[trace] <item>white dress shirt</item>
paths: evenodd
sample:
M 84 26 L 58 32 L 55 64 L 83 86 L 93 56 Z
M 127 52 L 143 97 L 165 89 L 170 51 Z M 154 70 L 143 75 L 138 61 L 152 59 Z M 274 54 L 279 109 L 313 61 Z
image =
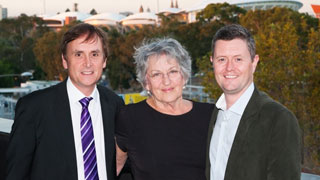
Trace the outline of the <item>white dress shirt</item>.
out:
M 212 138 L 211 138 L 209 155 L 211 167 L 210 172 L 210 180 L 224 180 L 225 173 L 230 152 L 234 139 L 236 133 L 243 113 L 253 93 L 254 89 L 254 84 L 252 83 L 248 88 L 234 104 L 228 109 L 226 109 L 226 103 L 224 94 L 221 95 L 216 104 L 216 106 L 219 110 L 216 122 L 214 128 Z
M 94 136 L 97 164 L 99 179 L 102 180 L 107 180 L 105 153 L 104 131 L 103 127 L 101 107 L 99 92 L 95 86 L 93 93 L 89 97 L 94 98 L 90 101 L 88 109 L 91 116 Z M 82 145 L 81 138 L 80 123 L 82 108 L 82 106 L 79 101 L 86 96 L 75 87 L 68 77 L 67 84 L 67 91 L 70 105 L 72 121 L 73 130 L 75 146 L 77 163 L 78 180 L 84 180 L 84 167 Z

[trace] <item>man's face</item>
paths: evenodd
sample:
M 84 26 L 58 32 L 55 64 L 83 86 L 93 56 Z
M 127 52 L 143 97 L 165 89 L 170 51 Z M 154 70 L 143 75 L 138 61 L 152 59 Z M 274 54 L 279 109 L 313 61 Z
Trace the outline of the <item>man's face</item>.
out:
M 259 59 L 258 55 L 255 56 L 254 60 L 251 59 L 250 53 L 248 49 L 247 42 L 241 39 L 234 39 L 232 40 L 220 40 L 216 41 L 214 52 L 214 57 L 211 58 L 213 65 L 216 80 L 218 84 L 224 92 L 226 96 L 233 95 L 238 99 L 249 86 L 253 81 L 253 74 Z
M 106 67 L 106 61 L 104 58 L 104 53 L 101 40 L 96 35 L 96 37 L 85 42 L 87 36 L 83 35 L 67 44 L 67 48 L 66 55 L 66 60 L 62 55 L 62 61 L 64 69 L 68 69 L 68 73 L 70 78 L 72 82 L 84 95 L 89 96 L 92 92 L 96 84 L 100 78 L 104 68 Z

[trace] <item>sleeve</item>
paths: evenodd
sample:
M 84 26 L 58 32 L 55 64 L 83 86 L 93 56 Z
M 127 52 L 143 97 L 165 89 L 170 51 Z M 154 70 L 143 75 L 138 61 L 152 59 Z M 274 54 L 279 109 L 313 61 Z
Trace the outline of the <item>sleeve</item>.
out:
M 272 132 L 270 143 L 271 144 L 268 159 L 268 180 L 300 180 L 301 174 L 301 141 L 300 128 L 297 120 L 293 113 L 281 106 L 282 111 L 276 111 L 273 123 Z
M 119 113 L 117 117 L 115 129 L 116 142 L 119 147 L 123 152 L 127 152 L 128 148 L 128 143 L 130 135 L 129 134 L 130 129 L 128 128 L 132 128 L 130 120 L 130 113 L 126 110 L 126 106 L 125 106 L 121 108 Z
M 18 101 L 16 108 L 14 121 L 10 135 L 9 143 L 6 156 L 7 162 L 7 180 L 11 180 L 24 179 L 28 180 L 30 178 L 32 163 L 36 145 L 35 129 L 34 122 L 35 114 L 32 112 L 31 107 L 28 107 L 29 104 L 23 98 Z

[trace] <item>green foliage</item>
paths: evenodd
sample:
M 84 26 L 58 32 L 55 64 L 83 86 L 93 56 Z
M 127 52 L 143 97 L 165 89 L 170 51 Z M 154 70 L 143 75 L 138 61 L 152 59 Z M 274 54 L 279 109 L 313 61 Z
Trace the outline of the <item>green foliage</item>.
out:
M 203 74 L 202 79 L 202 84 L 204 87 L 204 91 L 209 94 L 210 98 L 217 100 L 217 98 L 221 95 L 222 91 L 218 85 L 215 79 L 214 73 L 212 69 L 213 69 L 212 62 L 211 64 L 210 57 L 212 54 L 213 53 L 209 52 L 204 56 L 202 57 L 197 59 L 197 64 L 199 68 L 201 73 Z
M 14 74 L 14 71 L 10 64 L 8 62 L 2 61 L 0 59 L 0 75 L 4 75 Z M 14 77 L 12 76 L 6 77 L 2 77 L 0 76 L 0 87 L 2 88 L 9 87 L 13 87 L 14 85 Z
M 301 107 L 300 112 L 301 116 L 303 131 L 305 147 L 305 154 L 309 155 L 305 157 L 306 168 L 313 169 L 318 173 L 320 173 L 320 135 L 320 121 L 319 117 L 320 101 L 320 70 L 319 72 L 320 64 L 320 31 L 318 26 L 317 30 L 311 28 L 310 32 L 308 35 L 308 40 L 307 47 L 303 54 L 303 65 L 301 71 L 301 76 L 303 76 L 303 91 L 304 98 L 303 104 L 299 106 Z
M 39 64 L 46 74 L 46 79 L 49 80 L 53 80 L 62 79 L 66 76 L 65 75 L 62 64 L 61 55 L 59 51 L 60 39 L 61 41 L 62 36 L 62 32 L 57 33 L 52 31 L 44 34 L 43 37 L 39 38 L 36 43 L 34 47 L 34 52 L 36 55 Z
M 65 26 L 58 32 L 51 31 L 44 33 L 42 37 L 38 39 L 34 46 L 33 50 L 37 58 L 39 66 L 42 68 L 46 75 L 46 79 L 49 80 L 62 80 L 66 78 L 67 74 L 62 65 L 62 62 L 60 50 L 60 43 L 62 39 L 63 35 L 70 27 L 79 22 L 74 22 L 74 23 L 67 26 Z
M 19 17 L 13 18 L 3 19 L 0 23 L 0 62 L 3 68 L 10 68 L 6 70 L 12 73 L 17 74 L 34 69 L 37 65 L 35 57 L 32 50 L 36 39 L 40 37 L 45 32 L 49 30 L 43 25 L 43 21 L 41 19 L 34 16 L 28 16 L 22 13 Z M 12 86 L 11 79 L 10 81 L 5 81 L 0 85 L 8 87 Z M 39 68 L 38 71 L 42 71 Z M 5 79 L 10 79 L 9 77 Z M 7 82 L 7 84 L 4 83 Z
M 150 37 L 154 29 L 150 26 L 148 26 L 138 31 L 132 31 L 126 34 L 121 34 L 115 30 L 111 30 L 109 33 L 109 47 L 110 51 L 108 59 L 107 69 L 107 73 L 110 81 L 110 83 L 113 89 L 118 89 L 122 90 L 130 88 L 135 88 L 138 86 L 135 75 L 134 60 L 133 58 L 134 48 L 139 46 L 144 39 L 152 38 Z
M 245 14 L 246 12 L 246 10 L 235 5 L 230 5 L 227 3 L 220 3 L 216 4 L 210 4 L 201 12 L 197 14 L 197 19 L 201 22 L 219 21 L 220 22 L 226 24 L 233 23 L 237 23 L 239 22 L 239 18 L 240 16 Z

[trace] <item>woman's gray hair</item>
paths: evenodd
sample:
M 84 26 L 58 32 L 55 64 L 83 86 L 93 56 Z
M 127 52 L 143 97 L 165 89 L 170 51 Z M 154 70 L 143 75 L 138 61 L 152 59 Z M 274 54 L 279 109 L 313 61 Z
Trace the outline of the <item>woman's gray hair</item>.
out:
M 156 38 L 158 39 L 153 39 L 148 41 L 144 40 L 141 46 L 137 48 L 134 54 L 135 63 L 136 67 L 137 80 L 141 83 L 143 87 L 145 87 L 146 81 L 146 73 L 148 66 L 148 61 L 150 57 L 165 55 L 170 57 L 176 60 L 179 65 L 181 69 L 182 75 L 186 82 L 185 81 L 186 84 L 191 74 L 191 59 L 188 53 L 178 41 L 174 39 L 170 38 Z

